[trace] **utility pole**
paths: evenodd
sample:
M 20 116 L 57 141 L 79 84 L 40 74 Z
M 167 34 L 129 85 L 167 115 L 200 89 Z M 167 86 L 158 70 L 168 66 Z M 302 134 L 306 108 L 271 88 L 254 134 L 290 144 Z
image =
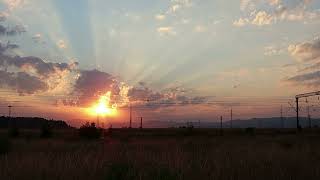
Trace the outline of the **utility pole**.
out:
M 11 117 L 11 113 L 12 107 L 11 105 L 8 106 L 8 112 L 9 110 L 8 114 L 10 118 Z
M 132 128 L 132 106 L 130 101 L 130 106 L 129 104 L 130 108 L 129 112 L 130 110 L 130 121 L 129 128 Z
M 281 127 L 284 128 L 284 124 L 283 113 L 283 106 L 281 104 L 281 111 L 280 109 L 281 117 Z
M 311 124 L 311 120 L 310 111 L 310 107 L 307 99 L 306 98 L 307 106 L 308 120 L 309 127 L 310 129 L 312 125 Z
M 296 97 L 296 123 L 297 129 L 300 129 L 299 118 L 299 99 L 300 98 Z
M 230 116 L 231 114 L 230 121 L 230 128 L 233 128 L 233 110 L 231 106 L 231 112 Z
M 222 137 L 222 133 L 223 129 L 222 131 L 223 123 L 223 118 L 224 117 L 220 116 L 220 134 Z
M 301 128 L 299 122 L 299 98 L 306 98 L 312 96 L 316 96 L 320 95 L 320 91 L 315 91 L 317 92 L 313 92 L 302 94 L 300 94 L 295 96 L 296 100 L 296 105 L 297 121 L 297 128 L 299 129 Z
M 140 120 L 140 129 L 144 128 L 143 127 L 143 117 L 141 117 Z

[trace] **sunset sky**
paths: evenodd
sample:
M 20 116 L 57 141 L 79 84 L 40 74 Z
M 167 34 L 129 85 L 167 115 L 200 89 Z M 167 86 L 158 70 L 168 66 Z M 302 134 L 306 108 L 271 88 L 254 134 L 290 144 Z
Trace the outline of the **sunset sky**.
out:
M 235 110 L 235 118 L 269 117 L 280 116 L 280 108 L 282 104 L 285 116 L 293 116 L 294 112 L 288 102 L 293 102 L 295 94 L 319 90 L 320 82 L 320 0 L 315 0 L 135 0 L 0 0 L 0 115 L 8 115 L 8 105 L 13 105 L 12 116 L 35 116 L 67 120 L 73 126 L 97 118 L 86 111 L 110 91 L 109 107 L 114 106 L 118 112 L 104 120 L 113 122 L 128 123 L 128 107 L 131 101 L 134 113 L 133 120 L 143 115 L 147 121 L 213 121 L 223 114 L 228 120 L 231 107 Z M 318 97 L 308 99 L 308 104 L 313 105 L 312 117 L 319 117 L 320 103 Z M 303 98 L 302 109 L 307 104 Z M 304 116 L 306 110 L 301 110 Z

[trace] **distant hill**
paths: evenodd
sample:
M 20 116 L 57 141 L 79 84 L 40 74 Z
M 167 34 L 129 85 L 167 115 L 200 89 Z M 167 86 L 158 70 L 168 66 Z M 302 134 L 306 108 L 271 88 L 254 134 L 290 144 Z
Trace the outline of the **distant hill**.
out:
M 13 125 L 13 123 L 16 127 L 26 129 L 38 129 L 42 127 L 43 125 L 47 123 L 49 126 L 55 129 L 64 129 L 71 128 L 67 123 L 61 120 L 48 120 L 43 118 L 33 117 L 6 117 L 2 116 L 1 118 L 0 116 L 0 129 L 7 128 L 11 125 Z
M 244 120 L 236 119 L 238 120 L 233 120 L 232 124 L 233 128 L 245 128 L 249 127 L 262 128 L 296 128 L 296 117 L 288 117 L 283 119 L 283 125 L 280 117 L 272 117 L 270 118 L 255 118 Z M 204 121 L 192 120 L 184 122 L 170 121 L 146 121 L 144 124 L 145 127 L 156 127 L 160 128 L 173 127 L 180 127 L 192 125 L 197 128 L 199 127 L 204 128 L 220 128 L 220 121 L 215 119 L 211 122 L 209 121 Z M 300 125 L 303 127 L 309 127 L 309 120 L 305 117 L 300 117 Z M 311 119 L 311 127 L 316 127 L 314 126 L 320 127 L 320 119 Z M 230 121 L 224 121 L 223 124 L 223 128 L 229 128 L 231 124 Z

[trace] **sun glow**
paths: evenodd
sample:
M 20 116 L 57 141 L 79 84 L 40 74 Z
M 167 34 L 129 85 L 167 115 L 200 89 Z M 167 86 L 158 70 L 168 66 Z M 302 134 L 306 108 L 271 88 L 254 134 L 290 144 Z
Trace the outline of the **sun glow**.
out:
M 100 97 L 97 103 L 91 106 L 88 110 L 91 115 L 104 116 L 115 116 L 117 113 L 117 104 L 110 105 L 110 102 L 111 92 L 108 92 L 104 95 L 100 96 Z

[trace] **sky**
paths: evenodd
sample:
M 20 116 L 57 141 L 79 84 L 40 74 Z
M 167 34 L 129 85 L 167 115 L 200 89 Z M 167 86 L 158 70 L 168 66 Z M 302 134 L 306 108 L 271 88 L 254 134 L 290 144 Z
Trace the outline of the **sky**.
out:
M 319 90 L 320 82 L 320 1 L 316 0 L 236 0 L 232 1 L 218 0 L 80 0 L 75 1 L 55 0 L 0 0 L 0 115 L 8 115 L 8 105 L 12 105 L 12 116 L 38 116 L 48 118 L 63 119 L 75 126 L 96 118 L 86 110 L 107 94 L 108 106 L 117 108 L 117 114 L 103 118 L 107 122 L 127 123 L 129 117 L 128 108 L 131 103 L 134 119 L 141 116 L 145 117 L 146 121 L 214 121 L 221 116 L 229 119 L 230 109 L 234 109 L 235 118 L 271 117 L 280 116 L 281 105 L 285 116 L 294 116 L 292 104 L 296 94 Z M 320 102 L 318 97 L 302 99 L 303 115 L 307 112 L 303 109 L 308 105 L 312 106 L 312 116 L 318 116 Z

